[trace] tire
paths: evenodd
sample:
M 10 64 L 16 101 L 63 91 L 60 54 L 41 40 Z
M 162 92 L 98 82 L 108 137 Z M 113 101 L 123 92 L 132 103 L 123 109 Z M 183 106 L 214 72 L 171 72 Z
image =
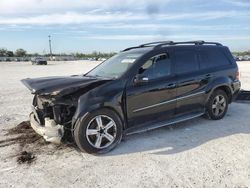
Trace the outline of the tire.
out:
M 123 128 L 122 123 L 118 115 L 114 111 L 107 109 L 100 109 L 89 114 L 82 120 L 77 122 L 75 127 L 73 136 L 77 146 L 78 146 L 81 151 L 86 151 L 87 153 L 98 154 L 103 153 L 107 153 L 120 143 L 122 136 Z
M 228 96 L 225 92 L 225 91 L 218 89 L 219 90 L 215 90 L 211 95 L 207 103 L 206 108 L 206 117 L 213 120 L 219 120 L 223 118 L 227 112 L 228 108 Z

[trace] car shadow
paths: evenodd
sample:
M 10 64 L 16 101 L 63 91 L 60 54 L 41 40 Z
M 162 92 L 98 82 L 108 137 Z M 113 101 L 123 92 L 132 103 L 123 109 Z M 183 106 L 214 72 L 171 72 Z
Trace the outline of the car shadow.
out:
M 107 156 L 122 155 L 141 152 L 150 153 L 150 154 L 167 155 L 183 152 L 194 148 L 211 141 L 222 138 L 238 134 L 250 134 L 250 127 L 248 117 L 250 114 L 250 105 L 246 104 L 239 104 L 235 103 L 230 106 L 228 113 L 222 120 L 213 121 L 215 120 L 209 120 L 202 118 L 198 118 L 166 127 L 160 128 L 156 130 L 144 133 L 131 135 L 126 137 L 115 149 L 105 155 Z

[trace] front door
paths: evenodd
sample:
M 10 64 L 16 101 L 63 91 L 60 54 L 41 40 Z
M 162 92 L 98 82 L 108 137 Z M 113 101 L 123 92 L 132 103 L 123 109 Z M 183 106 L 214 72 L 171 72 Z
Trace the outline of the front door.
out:
M 145 62 L 138 71 L 137 77 L 139 77 L 142 82 L 136 83 L 133 81 L 127 85 L 126 92 L 128 126 L 138 126 L 144 124 L 160 122 L 173 118 L 175 114 L 176 100 L 176 82 L 175 84 L 176 79 L 172 72 L 172 68 L 171 55 L 168 53 L 161 53 L 149 58 Z

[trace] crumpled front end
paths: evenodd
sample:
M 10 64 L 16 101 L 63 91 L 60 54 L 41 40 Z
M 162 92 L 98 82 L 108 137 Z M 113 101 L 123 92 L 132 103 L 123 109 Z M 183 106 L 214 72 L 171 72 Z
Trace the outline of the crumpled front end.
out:
M 71 135 L 72 123 L 72 119 L 76 110 L 77 105 L 79 97 L 92 89 L 97 87 L 108 82 L 112 79 L 105 79 L 90 77 L 79 75 L 74 76 L 56 77 L 49 77 L 30 79 L 29 78 L 21 80 L 24 85 L 35 95 L 34 98 L 32 108 L 32 112 L 30 116 L 30 120 L 32 128 L 39 134 L 44 137 L 47 141 L 56 143 L 60 142 L 63 137 L 68 139 Z
M 44 126 L 40 124 L 39 123 L 36 118 L 36 116 L 34 112 L 33 111 L 30 115 L 30 122 L 31 126 L 37 134 L 41 135 L 47 142 L 50 142 L 58 144 L 60 143 L 64 134 L 64 129 L 62 125 L 56 124 L 56 123 L 53 119 L 45 118 L 45 124 Z
M 65 129 L 71 129 L 71 123 L 74 112 L 75 114 L 75 109 L 74 104 L 69 101 L 66 99 L 55 101 L 52 98 L 41 96 L 36 95 L 34 98 L 32 108 L 32 112 L 30 115 L 30 123 L 35 132 L 42 136 L 46 141 L 54 143 L 60 143 L 65 134 Z

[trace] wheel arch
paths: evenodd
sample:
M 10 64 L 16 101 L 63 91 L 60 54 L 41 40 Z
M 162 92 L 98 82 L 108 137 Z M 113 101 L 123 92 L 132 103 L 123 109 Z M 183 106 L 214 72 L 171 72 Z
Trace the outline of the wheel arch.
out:
M 211 89 L 210 90 L 208 93 L 208 95 L 206 101 L 207 102 L 212 94 L 213 93 L 217 90 L 221 90 L 225 92 L 227 94 L 229 102 L 229 105 L 232 101 L 233 95 L 232 89 L 229 84 L 224 83 L 224 84 L 217 85 L 217 86 Z
M 214 89 L 213 92 L 217 90 L 222 90 L 227 94 L 228 98 L 229 101 L 227 102 L 231 103 L 232 101 L 232 96 L 233 96 L 231 88 L 227 85 L 221 85 L 223 86 L 219 86 Z
M 121 121 L 124 130 L 127 126 L 126 115 L 123 108 L 122 96 L 120 97 L 114 97 L 109 98 L 105 97 L 91 97 L 91 94 L 87 94 L 89 95 L 84 95 L 81 97 L 80 98 L 78 102 L 78 106 L 76 111 L 73 117 L 72 124 L 72 129 L 74 129 L 76 124 L 83 121 L 84 119 L 88 114 L 100 109 L 107 109 L 112 111 L 116 113 Z
M 219 77 L 218 77 L 215 79 L 207 86 L 206 91 L 207 95 L 206 102 L 207 104 L 207 102 L 214 91 L 218 90 L 219 89 L 223 90 L 227 95 L 229 100 L 228 102 L 231 103 L 233 98 L 233 93 L 232 82 L 231 78 L 227 77 L 221 77 L 223 76 Z

